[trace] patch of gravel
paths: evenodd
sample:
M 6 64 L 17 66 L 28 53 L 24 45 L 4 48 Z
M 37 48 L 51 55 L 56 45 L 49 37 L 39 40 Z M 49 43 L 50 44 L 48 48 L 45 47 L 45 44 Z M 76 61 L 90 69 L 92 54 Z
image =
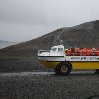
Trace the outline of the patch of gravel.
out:
M 38 57 L 32 57 L 34 56 L 30 57 L 31 56 L 27 57 L 23 57 L 18 60 L 5 60 L 1 61 L 0 59 L 0 72 L 17 72 L 32 71 L 32 72 L 35 71 L 53 71 L 53 69 L 50 69 L 45 67 L 41 64 L 39 62 L 37 58 Z
M 12 76 L 0 76 L 0 99 L 86 99 L 90 96 L 98 96 L 99 94 L 99 75 L 93 74 L 71 74 L 67 76 L 58 76 L 54 74 L 50 75 L 28 75 L 22 76 L 18 75 Z

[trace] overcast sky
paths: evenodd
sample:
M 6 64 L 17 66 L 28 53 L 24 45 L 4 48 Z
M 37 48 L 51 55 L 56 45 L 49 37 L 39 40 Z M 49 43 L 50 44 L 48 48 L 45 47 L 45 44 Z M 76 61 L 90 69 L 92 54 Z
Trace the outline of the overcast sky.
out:
M 99 20 L 99 0 L 0 0 L 0 38 L 1 40 L 5 40 L 19 42 L 30 40 L 57 29 L 63 27 L 69 27 L 81 24 L 82 23 L 95 20 Z

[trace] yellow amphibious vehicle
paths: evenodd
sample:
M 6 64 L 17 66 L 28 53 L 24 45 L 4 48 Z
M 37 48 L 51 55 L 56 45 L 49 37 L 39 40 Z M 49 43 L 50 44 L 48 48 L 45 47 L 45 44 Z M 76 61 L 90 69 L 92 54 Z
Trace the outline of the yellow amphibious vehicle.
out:
M 54 68 L 57 74 L 68 74 L 72 71 L 71 70 L 81 69 L 79 70 L 85 69 L 83 70 L 88 69 L 94 69 L 98 70 L 99 68 L 99 49 L 91 48 L 81 48 L 83 49 L 78 48 L 64 49 L 64 46 L 62 45 L 56 45 L 58 46 L 54 46 L 50 49 L 52 50 L 46 51 L 48 50 L 39 50 L 38 53 L 38 59 L 40 62 L 41 63 L 47 67 L 52 68 Z

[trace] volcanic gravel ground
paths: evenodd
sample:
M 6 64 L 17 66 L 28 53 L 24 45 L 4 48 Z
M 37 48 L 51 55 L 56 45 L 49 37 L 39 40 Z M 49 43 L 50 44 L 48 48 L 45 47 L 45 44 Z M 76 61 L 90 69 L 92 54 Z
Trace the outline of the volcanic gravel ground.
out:
M 36 58 L 34 57 L 22 57 L 21 59 L 17 60 L 0 60 L 0 72 L 19 72 L 30 71 L 34 72 L 32 71 L 39 71 L 37 70 L 42 71 L 53 71 L 53 69 L 50 69 L 45 67 L 41 64 L 39 62 L 36 56 Z
M 9 76 L 1 74 L 0 75 L 0 99 L 99 99 L 99 75 L 97 74 L 86 74 L 88 73 L 82 74 L 74 74 L 74 73 L 67 76 L 58 76 L 54 74 L 42 74 L 44 75 L 36 74 L 30 74 L 32 73 L 25 75 L 18 74 L 20 75 L 12 75 L 10 74 Z M 87 98 L 89 97 L 96 97 L 94 98 Z

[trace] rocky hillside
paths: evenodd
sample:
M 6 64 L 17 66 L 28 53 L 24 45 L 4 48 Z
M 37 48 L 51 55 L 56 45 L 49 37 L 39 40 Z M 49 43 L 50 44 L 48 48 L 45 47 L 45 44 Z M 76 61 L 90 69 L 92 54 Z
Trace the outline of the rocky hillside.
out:
M 99 47 L 99 20 L 97 20 L 95 21 L 85 23 L 72 27 L 66 28 L 66 27 L 58 29 L 57 30 L 47 34 L 35 39 L 25 42 L 15 45 L 5 48 L 1 50 L 0 51 L 0 56 L 24 56 L 22 55 L 26 56 L 33 55 L 33 56 L 37 55 L 37 50 L 40 49 L 50 49 L 50 47 L 54 44 L 59 43 L 60 38 L 63 42 L 66 48 L 67 47 L 75 47 L 73 46 L 80 47 Z
M 60 39 L 61 41 L 62 39 L 65 46 L 66 47 L 75 47 L 73 46 L 82 47 L 99 47 L 98 45 L 99 43 L 99 21 L 94 21 L 90 22 L 84 23 L 83 24 L 76 26 L 67 28 L 65 27 L 52 32 L 35 39 L 25 42 L 15 45 L 5 48 L 0 50 L 0 72 L 12 72 L 17 71 L 15 72 L 24 71 L 50 71 L 49 67 L 48 69 L 43 66 L 40 64 L 39 63 L 37 57 L 37 53 L 38 49 L 50 49 L 51 46 L 56 44 L 59 43 Z

